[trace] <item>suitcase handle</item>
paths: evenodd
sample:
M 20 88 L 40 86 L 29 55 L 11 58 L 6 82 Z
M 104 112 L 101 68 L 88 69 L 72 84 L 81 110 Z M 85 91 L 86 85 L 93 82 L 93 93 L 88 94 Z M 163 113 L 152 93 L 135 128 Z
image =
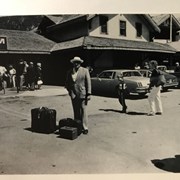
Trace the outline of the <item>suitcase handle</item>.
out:
M 39 107 L 38 119 L 40 119 L 41 115 L 41 112 L 44 110 L 48 110 L 48 108 L 46 107 L 40 106 L 42 107 Z

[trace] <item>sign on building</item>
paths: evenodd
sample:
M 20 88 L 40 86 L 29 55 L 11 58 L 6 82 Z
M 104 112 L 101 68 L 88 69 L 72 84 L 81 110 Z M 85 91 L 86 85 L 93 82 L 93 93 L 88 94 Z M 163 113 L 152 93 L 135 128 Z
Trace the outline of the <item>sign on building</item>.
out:
M 7 50 L 7 42 L 6 37 L 0 37 L 0 50 Z

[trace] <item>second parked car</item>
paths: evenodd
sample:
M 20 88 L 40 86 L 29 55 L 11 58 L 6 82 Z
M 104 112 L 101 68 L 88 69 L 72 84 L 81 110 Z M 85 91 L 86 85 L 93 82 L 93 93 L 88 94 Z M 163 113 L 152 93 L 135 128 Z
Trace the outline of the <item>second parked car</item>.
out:
M 163 91 L 167 91 L 168 89 L 173 88 L 177 86 L 178 86 L 178 81 L 177 77 L 164 71 L 162 71 L 160 70 L 161 73 L 164 74 L 166 81 L 167 82 L 163 85 L 162 89 Z M 152 72 L 150 70 L 146 69 L 141 69 L 139 70 L 141 74 L 145 77 L 150 77 Z
M 95 95 L 113 96 L 117 96 L 117 88 L 116 88 L 119 82 L 118 81 L 117 76 L 120 74 L 122 74 L 124 78 L 124 80 L 127 85 L 127 90 L 129 94 L 133 93 L 141 95 L 145 95 L 148 91 L 149 83 L 149 78 L 145 77 L 144 78 L 138 70 L 132 70 L 118 69 L 116 70 L 107 70 L 103 71 L 96 77 L 91 78 L 92 84 L 92 93 Z

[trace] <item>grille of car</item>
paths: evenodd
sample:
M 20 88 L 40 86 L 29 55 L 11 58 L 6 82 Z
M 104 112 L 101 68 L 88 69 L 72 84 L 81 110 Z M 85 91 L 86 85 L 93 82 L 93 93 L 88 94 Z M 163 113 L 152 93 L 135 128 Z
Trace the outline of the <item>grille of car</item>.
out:
M 138 87 L 142 87 L 142 83 L 140 82 L 137 83 Z

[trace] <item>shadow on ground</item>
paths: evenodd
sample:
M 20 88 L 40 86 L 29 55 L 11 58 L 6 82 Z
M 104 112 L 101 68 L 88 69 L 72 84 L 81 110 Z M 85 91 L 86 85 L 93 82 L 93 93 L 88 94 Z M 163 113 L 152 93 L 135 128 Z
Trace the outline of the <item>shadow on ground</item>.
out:
M 180 173 L 180 155 L 175 155 L 175 157 L 174 158 L 158 159 L 151 160 L 151 161 L 154 165 L 156 167 L 162 170 L 175 173 Z
M 140 112 L 130 111 L 126 113 L 128 115 L 147 115 L 147 113 Z M 124 113 L 122 111 L 113 109 L 98 109 L 101 111 L 110 112 L 115 112 L 120 113 L 126 114 Z

